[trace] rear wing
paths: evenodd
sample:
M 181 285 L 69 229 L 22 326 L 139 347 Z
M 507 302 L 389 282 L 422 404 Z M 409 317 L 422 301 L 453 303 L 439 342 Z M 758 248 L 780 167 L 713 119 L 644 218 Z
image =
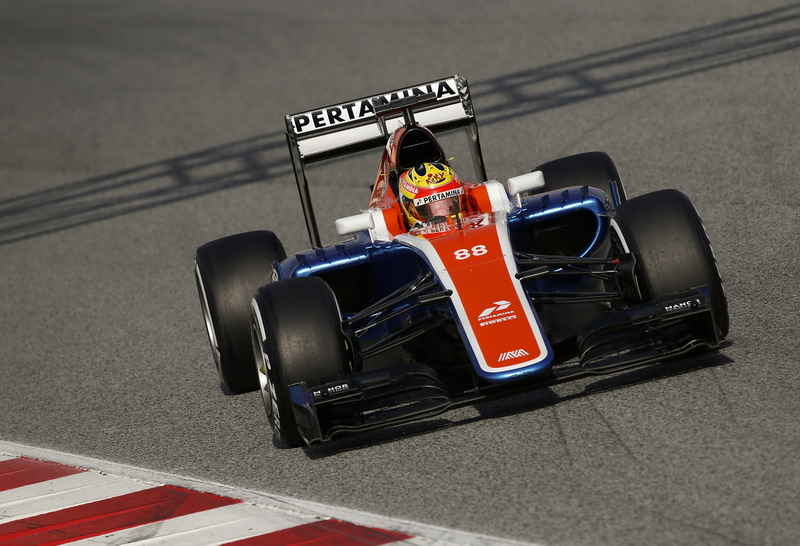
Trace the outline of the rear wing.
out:
M 465 127 L 477 179 L 486 180 L 486 175 L 475 118 L 467 81 L 457 74 L 446 78 L 291 115 L 285 117 L 287 141 L 311 244 L 315 248 L 322 247 L 314 213 L 305 171 L 305 165 L 385 146 L 391 133 L 403 124 L 418 123 L 437 133 Z

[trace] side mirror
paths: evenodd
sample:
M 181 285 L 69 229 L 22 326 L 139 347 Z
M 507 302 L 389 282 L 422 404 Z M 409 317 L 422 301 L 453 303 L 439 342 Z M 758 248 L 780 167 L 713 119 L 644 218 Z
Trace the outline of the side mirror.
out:
M 545 181 L 543 173 L 540 171 L 536 171 L 509 178 L 507 184 L 508 193 L 512 196 L 516 196 L 519 200 L 519 194 L 528 191 L 545 188 Z
M 336 233 L 341 236 L 375 228 L 375 223 L 372 214 L 369 212 L 363 212 L 356 215 L 340 218 L 334 221 Z

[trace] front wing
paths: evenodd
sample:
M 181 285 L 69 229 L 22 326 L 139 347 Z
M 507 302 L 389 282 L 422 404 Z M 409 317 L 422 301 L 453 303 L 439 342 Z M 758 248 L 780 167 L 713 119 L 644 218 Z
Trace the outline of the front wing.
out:
M 297 383 L 289 387 L 290 398 L 300 434 L 308 445 L 327 441 L 339 435 L 396 425 L 436 415 L 453 408 L 472 404 L 483 400 L 597 375 L 610 374 L 683 356 L 696 351 L 719 349 L 725 340 L 718 332 L 711 309 L 709 291 L 705 286 L 611 313 L 587 325 L 578 337 L 579 355 L 577 364 L 556 365 L 534 377 L 500 383 L 493 383 L 477 380 L 469 388 L 453 387 L 436 371 L 435 364 L 400 364 L 378 370 Z

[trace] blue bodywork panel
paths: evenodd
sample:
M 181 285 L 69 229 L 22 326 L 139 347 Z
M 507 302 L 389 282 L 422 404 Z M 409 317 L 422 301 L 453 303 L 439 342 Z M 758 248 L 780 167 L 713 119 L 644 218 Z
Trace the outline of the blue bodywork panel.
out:
M 294 254 L 275 266 L 275 270 L 278 280 L 292 277 L 319 276 L 325 278 L 337 294 L 343 319 L 347 320 L 360 311 L 362 306 L 381 299 L 426 273 L 434 273 L 424 257 L 415 249 L 396 241 L 372 241 L 369 232 L 360 232 L 353 238 L 337 244 Z M 538 253 L 536 234 L 549 224 L 556 226 L 573 225 L 577 220 L 583 223 L 581 231 L 583 239 L 576 242 L 581 247 L 575 249 L 574 256 L 589 256 L 602 245 L 608 234 L 608 222 L 609 198 L 602 191 L 587 187 L 576 187 L 565 190 L 530 196 L 522 200 L 522 206 L 512 209 L 506 217 L 507 226 L 514 249 L 532 253 Z M 449 319 L 454 321 L 477 374 L 484 379 L 494 382 L 510 381 L 547 372 L 552 363 L 552 358 L 529 368 L 490 374 L 479 367 L 452 306 L 445 301 L 438 305 L 439 313 Z M 406 303 L 407 313 L 401 303 L 396 318 L 370 330 L 361 340 L 366 342 L 388 335 L 402 323 L 415 320 L 430 312 Z M 572 280 L 568 277 L 547 277 L 526 282 L 526 289 L 555 291 L 572 289 Z M 536 312 L 532 309 L 537 322 L 542 323 Z

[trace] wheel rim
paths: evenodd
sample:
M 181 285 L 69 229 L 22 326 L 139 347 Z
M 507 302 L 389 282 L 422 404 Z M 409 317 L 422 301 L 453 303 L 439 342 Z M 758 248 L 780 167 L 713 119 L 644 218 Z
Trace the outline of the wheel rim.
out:
M 220 353 L 217 338 L 210 311 L 208 300 L 199 267 L 195 262 L 195 274 L 198 287 L 200 294 L 201 306 L 208 337 L 215 363 L 217 369 L 220 370 Z

